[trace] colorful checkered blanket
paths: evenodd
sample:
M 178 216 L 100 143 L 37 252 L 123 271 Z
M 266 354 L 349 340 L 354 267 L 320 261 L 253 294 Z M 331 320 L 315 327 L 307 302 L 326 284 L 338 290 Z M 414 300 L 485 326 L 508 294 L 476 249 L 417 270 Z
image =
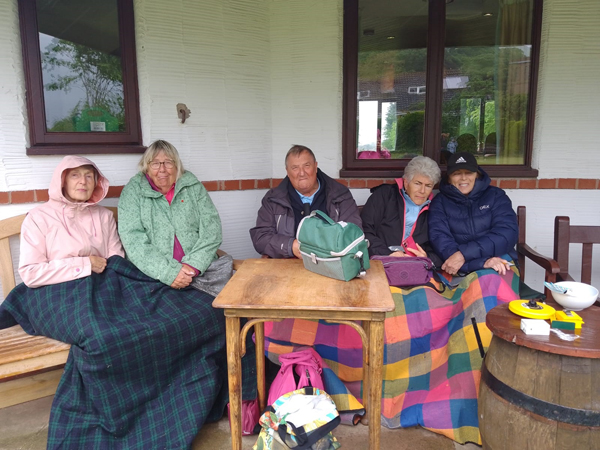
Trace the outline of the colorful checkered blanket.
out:
M 391 288 L 396 307 L 395 311 L 387 314 L 385 322 L 385 340 L 383 382 L 382 423 L 390 428 L 421 426 L 446 436 L 460 443 L 470 442 L 481 443 L 478 429 L 477 398 L 482 360 L 471 318 L 474 317 L 485 349 L 490 344 L 491 334 L 485 324 L 486 313 L 497 304 L 519 298 L 519 277 L 512 271 L 502 277 L 489 268 L 469 274 L 454 288 L 448 288 L 441 294 L 430 287 L 418 287 L 406 290 Z M 267 355 L 274 360 L 278 354 L 288 352 L 300 345 L 312 345 L 331 369 L 345 384 L 349 391 L 358 399 L 362 399 L 362 344 L 358 333 L 349 326 L 296 319 L 288 319 L 280 322 L 265 324 L 266 348 Z
M 144 275 L 128 261 L 116 256 L 109 258 L 105 271 L 79 280 L 33 289 L 22 284 L 16 287 L 0 306 L 0 328 L 11 326 L 17 322 L 30 334 L 47 336 L 72 345 L 66 366 L 53 402 L 48 433 L 48 448 L 109 449 L 158 449 L 189 448 L 195 436 L 205 422 L 221 419 L 227 400 L 227 371 L 225 347 L 225 322 L 222 310 L 212 308 L 213 297 L 194 289 L 176 290 Z M 244 399 L 256 398 L 255 353 L 250 339 L 250 348 L 243 361 Z

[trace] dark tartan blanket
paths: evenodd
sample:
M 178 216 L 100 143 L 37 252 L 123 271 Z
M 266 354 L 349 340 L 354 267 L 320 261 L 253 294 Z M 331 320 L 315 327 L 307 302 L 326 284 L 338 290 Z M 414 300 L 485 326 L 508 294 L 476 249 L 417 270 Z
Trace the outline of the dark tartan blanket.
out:
M 195 436 L 205 422 L 221 419 L 228 399 L 225 342 L 225 322 L 222 310 L 212 308 L 213 296 L 193 289 L 176 290 L 144 275 L 134 265 L 116 255 L 109 259 L 106 271 L 79 280 L 33 289 L 21 284 L 15 288 L 0 306 L 0 329 L 19 323 L 29 334 L 46 336 L 72 345 L 66 366 L 53 402 L 49 425 L 48 448 L 107 449 L 176 449 L 189 448 Z M 247 353 L 243 360 L 244 399 L 256 399 L 255 352 L 250 338 Z

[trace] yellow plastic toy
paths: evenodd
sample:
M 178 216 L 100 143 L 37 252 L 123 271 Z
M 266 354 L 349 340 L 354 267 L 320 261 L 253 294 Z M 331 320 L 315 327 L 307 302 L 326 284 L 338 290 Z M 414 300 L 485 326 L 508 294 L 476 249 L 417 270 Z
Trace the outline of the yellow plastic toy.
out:
M 576 312 L 568 310 L 562 311 L 556 311 L 555 318 L 556 321 L 570 322 L 575 323 L 575 328 L 580 330 L 584 321 Z
M 509 310 L 522 317 L 537 319 L 554 319 L 556 311 L 554 308 L 544 303 L 538 302 L 534 300 L 525 300 L 522 299 L 509 302 Z

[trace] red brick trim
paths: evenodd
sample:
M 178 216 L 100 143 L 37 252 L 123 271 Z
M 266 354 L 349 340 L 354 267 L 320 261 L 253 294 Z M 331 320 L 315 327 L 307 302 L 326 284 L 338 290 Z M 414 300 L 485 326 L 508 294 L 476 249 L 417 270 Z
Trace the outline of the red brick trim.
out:
M 493 178 L 491 184 L 506 189 L 564 189 L 593 190 L 600 189 L 600 179 L 557 178 L 545 179 L 535 179 Z M 277 178 L 266 179 L 220 180 L 204 181 L 203 184 L 208 191 L 254 190 L 262 190 L 277 187 L 283 179 Z M 48 201 L 48 190 L 29 190 L 27 191 L 18 191 L 0 192 L 0 204 L 18 204 Z M 336 180 L 351 189 L 370 189 L 381 184 L 394 184 L 395 180 L 391 178 L 387 179 L 344 178 Z M 124 186 L 110 186 L 107 198 L 118 198 Z

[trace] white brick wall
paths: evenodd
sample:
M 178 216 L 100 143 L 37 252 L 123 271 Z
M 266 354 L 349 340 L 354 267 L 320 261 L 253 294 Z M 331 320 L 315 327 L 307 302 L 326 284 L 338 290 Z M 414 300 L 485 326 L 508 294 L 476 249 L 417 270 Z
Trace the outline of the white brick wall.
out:
M 284 177 L 283 156 L 291 144 L 301 143 L 315 149 L 321 169 L 335 177 L 341 167 L 342 67 L 342 0 L 314 2 L 290 0 L 134 0 L 142 126 L 145 144 L 162 137 L 176 144 L 187 168 L 203 180 Z M 540 178 L 599 178 L 600 142 L 597 135 L 600 122 L 600 0 L 545 0 L 533 167 L 540 169 Z M 47 189 L 53 169 L 62 157 L 26 157 L 25 152 L 28 136 L 17 10 L 17 0 L 0 0 L 0 191 Z M 570 214 L 573 223 L 600 224 L 600 191 L 515 190 L 509 191 L 514 207 L 524 203 L 539 220 L 529 226 L 529 235 L 538 249 L 550 252 L 554 214 Z M 248 234 L 264 191 L 210 193 L 223 217 L 225 237 L 224 248 L 239 258 L 254 255 Z M 124 185 L 135 172 L 139 155 L 93 155 L 93 159 L 114 185 Z M 178 121 L 175 104 L 186 103 L 193 113 L 184 125 Z M 23 212 L 31 206 L 0 206 L 0 219 Z M 364 203 L 368 190 L 352 190 L 359 203 Z M 600 264 L 596 264 L 596 280 L 600 269 Z

